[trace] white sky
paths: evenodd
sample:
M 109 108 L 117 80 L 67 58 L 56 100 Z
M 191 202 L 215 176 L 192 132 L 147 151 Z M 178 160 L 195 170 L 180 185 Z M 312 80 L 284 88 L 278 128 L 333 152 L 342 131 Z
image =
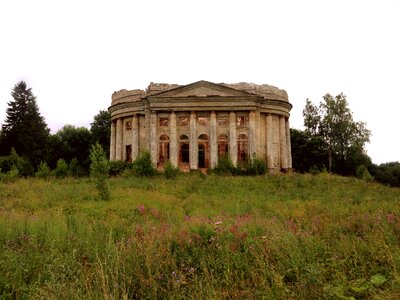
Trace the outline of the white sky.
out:
M 345 92 L 356 121 L 365 121 L 372 132 L 371 142 L 366 148 L 374 163 L 400 160 L 399 114 L 400 110 L 400 0 L 334 0 L 226 1 L 154 0 L 150 1 L 34 0 L 0 0 L 0 123 L 4 122 L 11 90 L 17 81 L 24 80 L 32 88 L 41 112 L 53 133 L 66 124 L 89 127 L 95 114 L 110 105 L 112 92 L 122 89 L 146 88 L 150 82 L 160 82 L 186 84 L 200 80 L 231 83 L 242 82 L 267 83 L 286 90 L 293 105 L 290 122 L 293 128 L 303 129 L 302 110 L 308 97 L 317 105 L 324 94 Z

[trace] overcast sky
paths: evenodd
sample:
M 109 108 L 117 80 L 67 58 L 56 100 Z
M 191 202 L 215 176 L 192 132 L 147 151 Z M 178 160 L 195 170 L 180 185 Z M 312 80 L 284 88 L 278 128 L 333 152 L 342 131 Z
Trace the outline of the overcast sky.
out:
M 0 123 L 4 122 L 11 90 L 18 81 L 23 80 L 32 88 L 41 112 L 53 134 L 65 124 L 90 127 L 94 115 L 111 105 L 111 93 L 121 89 L 145 89 L 150 82 L 186 84 L 200 80 L 231 83 L 240 82 L 267 83 L 286 90 L 293 107 L 290 120 L 292 128 L 303 129 L 302 111 L 307 98 L 318 104 L 326 92 L 334 95 L 343 92 L 347 97 L 355 121 L 364 121 L 372 132 L 372 139 L 366 150 L 375 164 L 400 160 L 400 113 L 400 0 L 382 0 L 378 1 L 358 0 L 313 1 L 309 0 L 245 1 L 203 1 L 177 0 L 144 1 L 40 0 L 0 0 Z

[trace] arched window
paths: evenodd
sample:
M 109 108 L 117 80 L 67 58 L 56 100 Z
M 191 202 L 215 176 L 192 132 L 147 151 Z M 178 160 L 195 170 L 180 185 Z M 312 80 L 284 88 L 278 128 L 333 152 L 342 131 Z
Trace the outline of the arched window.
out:
M 187 135 L 183 134 L 184 135 L 180 135 L 179 140 L 182 141 L 188 141 L 189 139 Z
M 229 150 L 229 139 L 227 135 L 225 134 L 220 134 L 218 137 L 218 158 L 221 158 L 228 154 Z
M 168 135 L 161 135 L 159 139 L 159 158 L 158 162 L 160 163 L 164 163 L 165 161 L 169 159 L 169 139 Z
M 201 141 L 208 141 L 209 138 L 208 137 L 206 134 L 203 134 L 199 135 L 198 139 Z
M 238 142 L 238 161 L 246 161 L 248 157 L 248 140 L 247 135 L 243 134 L 240 134 L 238 137 L 237 144 Z

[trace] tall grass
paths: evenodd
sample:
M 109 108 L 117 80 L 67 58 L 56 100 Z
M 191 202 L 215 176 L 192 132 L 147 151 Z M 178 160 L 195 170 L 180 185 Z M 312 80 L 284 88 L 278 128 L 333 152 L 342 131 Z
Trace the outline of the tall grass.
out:
M 96 189 L 91 179 L 62 179 L 46 181 L 30 178 L 0 184 L 0 295 L 6 298 L 79 298 L 92 299 L 163 298 L 221 299 L 228 298 L 307 299 L 318 298 L 335 299 L 368 298 L 395 299 L 400 297 L 400 202 L 400 190 L 351 178 L 323 175 L 316 176 L 291 174 L 274 176 L 236 177 L 200 176 L 196 174 L 180 174 L 176 179 L 152 178 L 113 178 L 109 180 L 112 198 L 109 202 L 96 201 Z

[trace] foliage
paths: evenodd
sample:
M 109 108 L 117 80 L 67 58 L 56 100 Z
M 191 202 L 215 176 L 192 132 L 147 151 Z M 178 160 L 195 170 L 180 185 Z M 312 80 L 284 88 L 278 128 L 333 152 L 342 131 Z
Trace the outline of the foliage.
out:
M 261 175 L 266 174 L 267 170 L 267 166 L 264 160 L 256 158 L 252 159 L 254 160 L 249 159 L 243 162 L 238 163 L 237 167 L 234 166 L 228 154 L 223 157 L 218 159 L 217 167 L 213 169 L 213 173 L 220 175 Z
M 308 172 L 311 168 L 321 170 L 328 165 L 328 156 L 327 145 L 322 137 L 310 135 L 303 131 L 295 129 L 291 129 L 290 132 L 291 138 L 291 142 L 292 164 L 295 171 L 303 173 Z
M 167 179 L 169 179 L 176 178 L 179 172 L 179 168 L 178 167 L 174 167 L 170 161 L 171 160 L 167 160 L 164 164 L 164 174 Z
M 9 153 L 12 147 L 21 155 L 26 158 L 32 166 L 36 167 L 40 161 L 44 159 L 46 155 L 46 145 L 49 134 L 49 130 L 43 118 L 40 114 L 39 109 L 36 102 L 36 98 L 33 94 L 31 88 L 28 88 L 24 80 L 16 84 L 12 90 L 11 95 L 13 99 L 8 103 L 8 107 L 6 111 L 6 118 L 5 122 L 2 126 L 1 135 L 0 155 L 5 155 Z
M 253 177 L 211 175 L 201 178 L 196 174 L 186 174 L 177 180 L 167 180 L 162 176 L 152 177 L 110 178 L 114 201 L 104 202 L 95 201 L 97 192 L 92 180 L 86 178 L 43 181 L 31 178 L 0 184 L 0 292 L 5 299 L 187 299 L 397 299 L 400 292 L 398 279 L 400 244 L 399 236 L 400 216 L 400 189 L 333 175 L 284 174 Z
M 28 176 L 33 174 L 33 168 L 32 166 L 26 158 L 20 157 L 17 153 L 14 148 L 11 148 L 10 154 L 7 156 L 0 157 L 0 169 L 2 169 L 4 173 L 5 172 L 11 171 L 12 167 L 16 167 L 20 176 Z
M 41 179 L 45 179 L 45 180 L 50 178 L 52 174 L 52 173 L 48 165 L 46 164 L 48 163 L 43 161 L 39 164 L 37 172 L 35 174 L 36 177 Z
M 109 173 L 110 165 L 109 167 L 109 162 L 105 156 L 104 150 L 102 148 L 100 144 L 97 143 L 91 147 L 90 156 L 91 163 L 90 168 L 91 172 L 91 176 L 95 178 L 97 190 L 99 195 L 99 198 L 104 201 L 107 201 L 111 199 L 110 189 L 106 180 L 107 180 Z
M 85 175 L 85 172 L 81 165 L 80 165 L 78 160 L 77 158 L 73 158 L 69 163 L 68 166 L 68 170 L 70 175 L 76 178 L 77 177 L 81 177 Z
M 56 167 L 53 171 L 56 178 L 65 178 L 67 175 L 68 177 L 68 166 L 65 160 L 63 159 L 59 159 L 57 162 Z
M 345 95 L 342 93 L 334 97 L 327 93 L 318 107 L 313 105 L 307 98 L 306 105 L 303 111 L 304 121 L 304 125 L 306 128 L 306 133 L 312 136 L 318 136 L 323 138 L 327 145 L 328 155 L 328 167 L 329 171 L 334 171 L 346 175 L 353 175 L 356 169 L 348 170 L 348 163 L 350 159 L 350 153 L 357 151 L 361 154 L 365 155 L 364 148 L 365 143 L 369 142 L 370 132 L 366 127 L 365 122 L 357 122 L 353 121 L 352 113 L 348 106 L 348 103 Z
M 138 156 L 132 164 L 132 170 L 134 175 L 136 176 L 145 177 L 149 177 L 153 176 L 157 174 L 157 171 L 154 166 L 151 160 L 151 156 L 149 152 L 147 151 L 142 151 Z
M 364 165 L 359 165 L 356 171 L 356 174 L 357 178 L 362 179 L 366 181 L 373 181 L 374 179 L 373 177 L 368 170 Z
M 109 112 L 105 110 L 100 110 L 98 114 L 94 116 L 94 120 L 91 124 L 91 126 L 90 130 L 92 134 L 92 138 L 93 142 L 94 143 L 98 142 L 102 147 L 105 151 L 106 157 L 109 157 L 110 136 L 111 128 L 111 116 Z
M 54 139 L 54 143 L 59 143 L 57 157 L 65 160 L 66 161 L 70 161 L 75 158 L 78 160 L 79 164 L 83 167 L 86 172 L 89 168 L 89 152 L 91 147 L 92 141 L 92 137 L 91 133 L 87 128 L 83 127 L 76 127 L 72 125 L 66 125 L 56 133 L 57 138 Z
M 14 165 L 13 165 L 11 169 L 8 171 L 4 173 L 1 172 L 1 167 L 0 170 L 0 182 L 4 182 L 6 183 L 11 182 L 15 182 L 19 177 L 20 176 L 18 168 Z
M 121 160 L 117 160 L 113 161 L 110 161 L 109 164 L 110 165 L 109 174 L 111 176 L 116 176 L 121 175 L 124 171 L 129 165 L 125 162 Z
M 236 171 L 232 161 L 230 158 L 229 154 L 227 154 L 222 157 L 218 158 L 217 166 L 213 169 L 214 172 L 219 175 L 232 175 L 236 174 Z
M 375 165 L 370 166 L 370 172 L 373 177 L 374 177 L 376 181 L 381 183 L 396 187 L 400 187 L 400 162 L 390 162 L 388 163 L 380 164 L 379 166 Z

